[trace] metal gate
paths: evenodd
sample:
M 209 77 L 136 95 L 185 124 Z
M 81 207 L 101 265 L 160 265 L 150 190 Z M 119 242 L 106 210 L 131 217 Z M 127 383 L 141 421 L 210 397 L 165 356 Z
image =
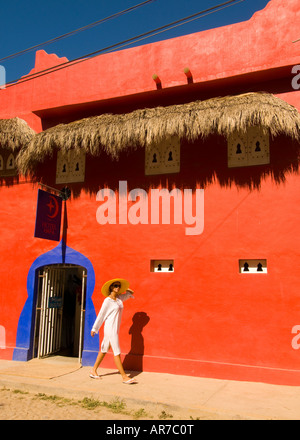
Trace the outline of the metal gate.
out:
M 39 358 L 51 355 L 61 350 L 63 313 L 64 299 L 66 283 L 67 269 L 77 267 L 73 265 L 55 265 L 42 268 L 39 272 L 38 277 L 38 292 L 36 308 L 35 333 L 34 341 L 36 352 L 36 356 Z M 81 302 L 80 310 L 79 349 L 79 362 L 81 362 L 81 356 L 83 340 L 84 313 L 86 278 L 86 272 L 83 268 L 82 273 Z
M 83 337 L 84 333 L 83 332 L 84 328 L 84 324 L 85 304 L 85 297 L 86 285 L 86 281 L 87 275 L 85 270 L 83 270 L 82 277 L 82 282 L 81 301 L 80 320 L 80 327 L 79 346 L 79 362 L 81 363 L 82 356 L 83 342 Z

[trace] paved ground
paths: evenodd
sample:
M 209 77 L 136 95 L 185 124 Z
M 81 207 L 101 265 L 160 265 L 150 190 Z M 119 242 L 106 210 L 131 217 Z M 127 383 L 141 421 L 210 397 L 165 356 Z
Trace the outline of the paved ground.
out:
M 99 369 L 102 378 L 99 380 L 89 378 L 90 367 L 80 367 L 76 359 L 56 357 L 26 362 L 0 360 L 0 419 L 15 418 L 35 419 L 276 420 L 277 419 L 297 420 L 300 418 L 300 387 L 264 384 L 172 375 L 171 374 L 131 372 L 139 383 L 134 385 L 124 385 L 119 374 L 115 370 Z M 102 412 L 93 412 L 74 403 L 82 402 L 82 398 L 94 399 L 101 402 L 124 402 L 126 410 L 121 409 L 117 412 L 110 409 L 114 406 L 102 406 Z M 41 395 L 58 396 L 70 399 L 65 401 L 65 408 L 62 412 L 61 405 L 54 406 L 60 413 L 44 409 L 43 415 L 39 415 L 42 410 Z M 26 413 L 23 410 L 20 414 L 17 409 L 19 403 L 28 407 Z M 73 404 L 72 411 L 68 413 L 66 401 Z M 32 397 L 39 396 L 41 400 Z

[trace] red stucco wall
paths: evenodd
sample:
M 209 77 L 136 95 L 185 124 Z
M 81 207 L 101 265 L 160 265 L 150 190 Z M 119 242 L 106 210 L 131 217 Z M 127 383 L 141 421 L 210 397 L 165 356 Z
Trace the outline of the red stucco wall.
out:
M 227 144 L 219 141 L 219 154 L 215 159 L 214 167 L 215 181 L 202 181 L 200 186 L 205 188 L 204 232 L 197 236 L 185 236 L 185 225 L 99 225 L 96 220 L 97 209 L 100 205 L 92 188 L 105 182 L 109 188 L 116 190 L 119 180 L 126 179 L 131 190 L 143 179 L 144 152 L 135 152 L 115 163 L 103 158 L 86 160 L 87 175 L 96 176 L 94 170 L 102 165 L 101 176 L 86 179 L 85 187 L 90 193 L 81 192 L 80 197 L 68 201 L 68 232 L 67 245 L 87 256 L 92 262 L 96 275 L 96 282 L 93 300 L 96 311 L 100 308 L 103 298 L 99 291 L 103 282 L 116 276 L 127 278 L 136 292 L 136 298 L 126 303 L 121 332 L 122 357 L 131 350 L 132 337 L 129 333 L 134 313 L 145 312 L 150 319 L 141 332 L 144 339 L 143 368 L 147 371 L 162 371 L 181 374 L 289 383 L 299 383 L 300 375 L 287 370 L 298 370 L 298 351 L 292 348 L 292 327 L 298 324 L 299 309 L 298 300 L 299 281 L 297 270 L 299 239 L 297 232 L 300 206 L 296 202 L 299 192 L 298 175 L 286 173 L 286 182 L 275 183 L 271 176 L 258 175 L 260 186 L 255 190 L 243 185 L 237 172 L 229 176 L 223 159 Z M 18 320 L 27 297 L 26 280 L 30 266 L 38 256 L 54 247 L 55 243 L 33 237 L 37 189 L 29 183 L 1 189 L 1 201 L 10 219 L 2 225 L 2 236 L 11 238 L 2 240 L 1 253 L 3 260 L 1 277 L 8 279 L 2 286 L 0 322 L 7 330 L 7 347 L 14 347 Z M 187 187 L 195 188 L 199 179 L 190 178 L 189 169 L 184 167 L 193 160 L 197 163 L 210 160 L 197 145 L 182 150 L 182 173 L 167 178 L 169 184 L 178 187 L 184 182 Z M 243 258 L 267 258 L 269 273 L 261 275 L 239 275 L 238 260 Z M 174 259 L 175 269 L 173 274 L 150 273 L 150 259 Z M 55 173 L 55 160 L 48 163 L 49 184 Z M 108 355 L 103 365 L 113 367 L 112 356 Z M 132 166 L 137 170 L 133 178 L 128 171 Z M 9 357 L 12 350 L 2 351 L 0 355 Z M 218 140 L 214 139 L 208 146 L 211 150 Z M 153 179 L 149 177 L 144 183 L 144 189 Z M 252 172 L 249 167 L 246 171 L 250 178 Z M 162 187 L 168 183 L 162 178 Z M 283 145 L 278 141 L 277 148 Z

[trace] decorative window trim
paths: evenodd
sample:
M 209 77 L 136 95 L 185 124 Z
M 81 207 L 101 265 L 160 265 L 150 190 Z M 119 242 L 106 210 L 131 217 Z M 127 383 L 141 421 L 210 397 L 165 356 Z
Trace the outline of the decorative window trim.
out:
M 145 175 L 156 175 L 161 174 L 180 173 L 180 140 L 178 136 L 171 136 L 164 139 L 157 143 L 153 143 L 150 148 L 145 151 Z
M 267 260 L 265 259 L 240 259 L 239 262 L 239 273 L 244 274 L 242 275 L 253 274 L 257 274 L 257 275 L 261 274 L 265 274 L 268 272 L 267 267 Z
M 79 152 L 72 150 L 67 152 L 63 152 L 59 150 L 57 153 L 56 179 L 56 184 L 65 183 L 77 183 L 84 182 L 85 178 L 85 162 L 86 156 L 84 151 Z
M 270 157 L 269 134 L 262 127 L 254 126 L 248 129 L 246 133 L 238 131 L 236 131 L 229 135 L 227 140 L 228 168 L 262 165 L 270 163 Z
M 15 168 L 15 158 L 13 154 L 11 153 L 8 157 L 6 163 L 6 170 L 14 170 Z
M 3 177 L 9 177 L 16 176 L 18 173 L 18 169 L 17 171 L 16 164 L 15 155 L 12 153 L 7 149 L 1 149 L 0 158 L 0 176 Z
M 161 273 L 174 273 L 174 260 L 172 259 L 168 260 L 151 260 L 150 263 L 150 272 Z

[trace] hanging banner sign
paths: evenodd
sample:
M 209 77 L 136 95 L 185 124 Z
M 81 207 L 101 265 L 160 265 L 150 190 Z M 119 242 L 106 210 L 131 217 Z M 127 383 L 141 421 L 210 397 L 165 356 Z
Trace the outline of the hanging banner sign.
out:
M 37 207 L 36 216 L 35 231 L 34 236 L 40 238 L 57 241 L 61 240 L 60 239 L 61 216 L 62 210 L 62 198 L 40 189 L 38 191 Z

